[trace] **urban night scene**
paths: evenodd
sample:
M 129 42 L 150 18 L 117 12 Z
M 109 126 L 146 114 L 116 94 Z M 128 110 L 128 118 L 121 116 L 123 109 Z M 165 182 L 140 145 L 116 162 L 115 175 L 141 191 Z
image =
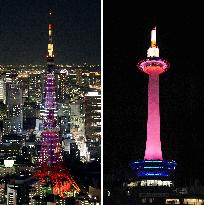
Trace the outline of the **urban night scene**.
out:
M 103 92 L 103 160 L 103 183 L 104 205 L 112 204 L 117 205 L 129 205 L 154 204 L 158 205 L 169 204 L 186 204 L 199 205 L 204 204 L 204 161 L 203 154 L 204 150 L 203 129 L 204 99 L 203 62 L 203 34 L 198 30 L 203 23 L 203 15 L 198 5 L 186 4 L 180 7 L 174 4 L 152 2 L 145 5 L 140 4 L 136 5 L 132 2 L 126 4 L 117 2 L 117 4 L 103 3 L 106 10 L 104 17 L 104 35 Z
M 0 1 L 0 8 L 0 112 L 0 205 L 7 205 L 93 205 L 101 205 L 101 199 L 101 0 L 69 0 L 46 0 L 42 1 L 20 0 L 18 1 Z

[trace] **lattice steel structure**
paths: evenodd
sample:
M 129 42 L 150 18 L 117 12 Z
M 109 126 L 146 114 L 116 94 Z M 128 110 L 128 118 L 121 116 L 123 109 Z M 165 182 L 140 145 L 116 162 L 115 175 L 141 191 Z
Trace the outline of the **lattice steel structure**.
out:
M 63 164 L 62 154 L 62 150 L 59 137 L 59 128 L 57 124 L 57 112 L 56 93 L 54 61 L 53 44 L 52 39 L 53 25 L 49 23 L 48 29 L 49 39 L 48 46 L 47 63 L 47 67 L 45 75 L 44 92 L 45 96 L 44 105 L 44 115 L 43 124 L 42 141 L 40 154 L 39 161 L 39 170 L 35 173 L 35 177 L 39 179 L 45 184 L 51 186 L 53 194 L 58 195 L 63 198 L 68 196 L 68 193 L 73 192 L 79 192 L 80 189 L 68 171 Z

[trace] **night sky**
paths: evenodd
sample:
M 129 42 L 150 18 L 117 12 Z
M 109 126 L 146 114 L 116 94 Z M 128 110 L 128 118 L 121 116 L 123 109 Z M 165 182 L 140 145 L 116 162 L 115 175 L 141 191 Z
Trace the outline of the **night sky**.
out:
M 45 57 L 47 53 L 47 49 L 48 33 L 47 29 L 48 21 L 48 14 L 51 9 L 54 13 L 53 17 L 54 29 L 54 38 L 56 63 L 63 64 L 67 63 L 72 64 L 80 64 L 85 62 L 91 64 L 100 64 L 101 60 L 101 48 L 100 44 L 101 40 L 101 4 L 100 0 L 28 0 L 8 1 L 0 0 L 0 64 L 43 64 L 45 61 Z
M 166 1 L 162 4 L 156 1 L 150 5 L 146 0 L 145 5 L 137 4 L 132 1 L 124 4 L 124 2 L 115 4 L 105 3 L 104 9 L 105 13 L 104 18 L 104 96 L 104 133 L 103 131 L 104 139 L 104 173 L 107 174 L 120 170 L 127 170 L 131 171 L 128 166 L 129 162 L 143 158 L 145 149 L 147 112 L 147 96 L 148 76 L 137 69 L 136 65 L 138 61 L 146 57 L 146 52 L 150 44 L 150 31 L 156 24 L 157 28 L 157 43 L 160 49 L 160 56 L 169 61 L 171 65 L 170 69 L 164 74 L 160 75 L 160 95 L 161 129 L 161 136 L 163 155 L 165 159 L 172 159 L 177 161 L 176 177 L 184 180 L 182 181 L 198 178 L 204 185 L 204 80 L 203 76 L 204 72 L 204 34 L 201 29 L 204 25 L 204 17 L 201 5 L 188 4 L 183 4 L 179 5 L 172 2 Z

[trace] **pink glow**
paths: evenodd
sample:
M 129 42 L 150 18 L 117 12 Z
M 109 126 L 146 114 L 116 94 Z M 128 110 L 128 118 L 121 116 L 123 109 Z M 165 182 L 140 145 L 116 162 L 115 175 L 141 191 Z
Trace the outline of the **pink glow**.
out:
M 147 58 L 147 59 L 140 61 L 138 64 L 139 69 L 148 74 L 151 74 L 152 72 L 160 74 L 166 72 L 166 70 L 168 70 L 170 66 L 168 62 L 168 61 L 165 60 L 160 58 L 156 59 L 151 59 Z
M 146 144 L 145 157 L 144 158 L 148 160 L 162 160 L 162 155 L 160 137 L 160 120 L 159 101 L 159 74 L 154 72 L 153 73 L 149 75 L 148 94 L 148 112 L 147 131 L 147 139 Z

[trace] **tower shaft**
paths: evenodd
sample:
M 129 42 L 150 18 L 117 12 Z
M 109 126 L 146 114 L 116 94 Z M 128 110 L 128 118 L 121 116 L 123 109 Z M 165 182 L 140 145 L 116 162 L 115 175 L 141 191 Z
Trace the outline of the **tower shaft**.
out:
M 149 75 L 148 94 L 148 112 L 147 131 L 147 139 L 146 144 L 145 157 L 144 158 L 148 160 L 162 160 L 162 155 L 160 137 L 160 120 L 159 101 L 159 74 L 155 73 Z
M 51 166 L 62 161 L 61 147 L 59 139 L 58 129 L 56 116 L 56 103 L 55 98 L 56 100 L 55 87 L 55 78 L 54 74 L 47 73 L 45 79 L 45 112 L 43 124 L 44 130 L 42 134 L 41 156 L 40 161 L 41 164 L 47 164 Z

